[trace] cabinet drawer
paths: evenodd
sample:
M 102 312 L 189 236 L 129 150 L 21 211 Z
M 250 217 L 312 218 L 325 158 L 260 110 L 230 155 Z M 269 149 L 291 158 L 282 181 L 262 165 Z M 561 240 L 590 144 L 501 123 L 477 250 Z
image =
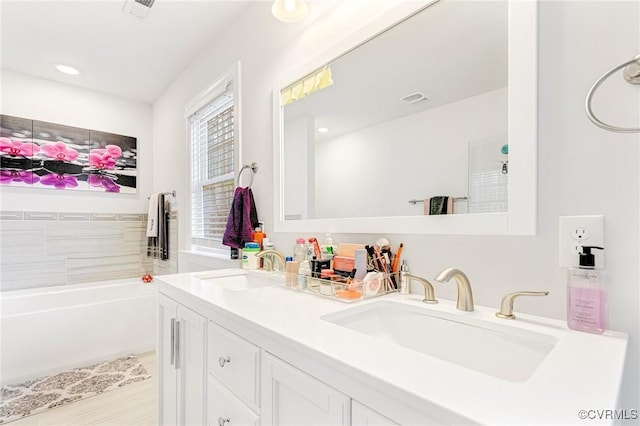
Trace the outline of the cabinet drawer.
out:
M 210 321 L 208 329 L 208 357 L 209 373 L 230 389 L 237 397 L 252 408 L 258 410 L 260 405 L 259 391 L 260 387 L 260 348 L 233 333 Z
M 209 378 L 208 383 L 207 410 L 207 425 L 210 426 L 256 426 L 260 425 L 259 416 L 252 411 L 233 395 L 222 385 L 212 378 Z

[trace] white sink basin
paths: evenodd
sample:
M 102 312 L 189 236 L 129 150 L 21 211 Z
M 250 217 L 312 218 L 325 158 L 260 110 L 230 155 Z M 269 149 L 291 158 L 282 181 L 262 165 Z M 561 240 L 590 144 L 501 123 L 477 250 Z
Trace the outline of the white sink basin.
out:
M 204 273 L 199 275 L 195 275 L 196 278 L 207 283 L 232 291 L 245 291 L 259 288 L 276 286 L 280 283 L 281 279 L 280 277 L 270 274 L 257 272 L 255 273 L 241 271 L 230 273 Z
M 447 313 L 390 301 L 377 301 L 369 304 L 352 308 L 322 317 L 322 319 L 395 344 L 465 367 L 502 379 L 517 382 L 525 381 L 530 377 L 557 343 L 557 339 L 552 336 L 504 325 Z

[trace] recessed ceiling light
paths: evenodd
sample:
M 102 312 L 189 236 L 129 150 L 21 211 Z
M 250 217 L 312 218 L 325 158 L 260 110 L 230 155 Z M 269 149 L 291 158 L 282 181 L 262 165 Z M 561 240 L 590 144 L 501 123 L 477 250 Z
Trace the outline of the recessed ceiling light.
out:
M 58 71 L 70 75 L 76 75 L 80 74 L 79 70 L 71 66 L 62 64 L 55 65 L 55 67 Z
M 308 13 L 308 7 L 304 0 L 275 0 L 272 6 L 272 14 L 278 19 L 284 22 L 296 22 L 305 18 Z
M 320 133 L 326 133 L 330 130 L 329 129 L 325 127 L 321 127 L 316 130 Z
M 26 134 L 19 132 L 14 132 L 13 131 L 12 136 L 19 138 L 26 138 L 27 136 Z

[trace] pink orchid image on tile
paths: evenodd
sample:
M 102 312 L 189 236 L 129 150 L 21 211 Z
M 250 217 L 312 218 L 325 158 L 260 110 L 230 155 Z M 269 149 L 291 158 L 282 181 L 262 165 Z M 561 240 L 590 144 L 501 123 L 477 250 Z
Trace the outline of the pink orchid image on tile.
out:
M 59 141 L 55 143 L 50 143 L 46 144 L 41 147 L 41 151 L 46 155 L 51 158 L 61 161 L 71 161 L 75 160 L 78 156 L 78 151 L 72 148 L 68 147 L 66 143 Z
M 113 192 L 120 193 L 120 188 L 114 181 L 114 180 L 106 176 L 101 175 L 97 174 L 92 174 L 88 176 L 88 182 L 90 186 L 95 187 L 103 187 L 106 192 Z
M 62 175 L 53 173 L 42 176 L 40 183 L 48 186 L 52 186 L 58 189 L 74 188 L 78 186 L 77 177 L 68 175 Z
M 28 157 L 40 151 L 40 148 L 36 144 L 30 143 L 25 143 L 21 141 L 16 140 L 12 140 L 9 138 L 4 137 L 0 137 L 0 151 L 7 154 L 14 156 L 21 156 Z
M 89 157 L 89 161 L 90 165 L 95 167 L 99 169 L 113 169 L 116 164 L 114 157 L 107 151 L 103 149 L 94 149 L 90 151 Z
M 40 177 L 32 172 L 28 171 L 6 170 L 2 170 L 0 173 L 0 184 L 7 184 L 21 182 L 31 185 L 37 183 L 40 179 Z
M 115 145 L 106 145 L 105 150 L 110 153 L 114 158 L 118 158 L 122 156 L 122 150 L 119 146 Z

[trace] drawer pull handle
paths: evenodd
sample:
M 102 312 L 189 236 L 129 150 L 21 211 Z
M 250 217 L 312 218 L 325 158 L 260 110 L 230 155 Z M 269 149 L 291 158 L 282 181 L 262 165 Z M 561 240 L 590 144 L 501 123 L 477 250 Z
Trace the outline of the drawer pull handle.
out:
M 219 417 L 218 420 L 218 425 L 221 426 L 225 426 L 225 424 L 230 422 L 230 419 L 228 418 Z
M 230 363 L 231 361 L 229 356 L 225 357 L 227 358 L 221 356 L 220 358 L 219 356 L 219 363 L 220 367 L 224 367 L 226 363 Z

